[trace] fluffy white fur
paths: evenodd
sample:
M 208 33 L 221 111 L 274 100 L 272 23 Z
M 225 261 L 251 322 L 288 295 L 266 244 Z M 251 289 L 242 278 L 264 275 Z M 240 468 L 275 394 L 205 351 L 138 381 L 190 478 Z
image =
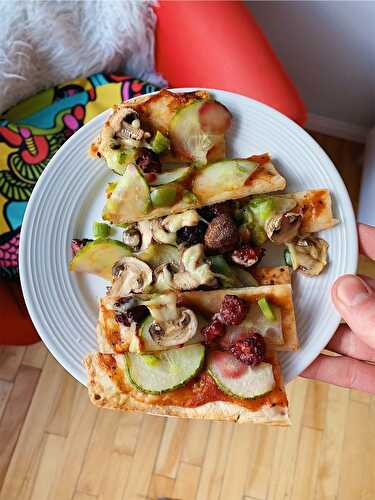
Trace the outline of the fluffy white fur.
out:
M 54 0 L 50 1 L 30 0 L 0 0 L 0 112 L 40 90 L 79 76 L 85 76 L 102 71 L 121 71 L 160 85 L 166 82 L 154 72 L 154 30 L 156 22 L 156 16 L 152 8 L 156 0 L 84 0 L 78 1 Z

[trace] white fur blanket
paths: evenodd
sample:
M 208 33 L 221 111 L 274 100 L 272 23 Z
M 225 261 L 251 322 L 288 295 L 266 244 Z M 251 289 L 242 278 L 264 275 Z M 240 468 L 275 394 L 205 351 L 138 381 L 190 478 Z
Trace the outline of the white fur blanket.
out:
M 24 98 L 32 95 L 40 90 L 80 76 L 85 76 L 102 71 L 112 72 L 119 71 L 161 85 L 165 83 L 161 77 L 154 73 L 154 31 L 156 19 L 152 6 L 156 4 L 155 0 L 0 0 L 0 113 Z

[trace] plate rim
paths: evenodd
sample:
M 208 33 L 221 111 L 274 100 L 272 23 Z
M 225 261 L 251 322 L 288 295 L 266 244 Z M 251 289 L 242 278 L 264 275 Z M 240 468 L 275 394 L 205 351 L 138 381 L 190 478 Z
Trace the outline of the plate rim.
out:
M 44 335 L 41 319 L 32 299 L 32 284 L 28 282 L 26 270 L 26 260 L 27 250 L 26 243 L 28 231 L 32 232 L 33 205 L 38 197 L 38 193 L 43 187 L 43 180 L 61 156 L 88 126 L 94 123 L 103 121 L 105 116 L 109 114 L 111 108 L 108 108 L 93 118 L 66 141 L 53 156 L 39 178 L 33 190 L 27 205 L 21 227 L 19 250 L 19 272 L 22 291 L 29 315 L 41 339 L 51 354 L 64 369 L 80 383 L 87 385 L 73 370 L 67 368 L 59 358 L 59 352 L 49 340 L 49 335 Z M 346 273 L 356 274 L 358 259 L 358 239 L 356 218 L 353 206 L 348 191 L 342 178 L 335 165 L 321 146 L 305 129 L 279 111 L 266 104 L 239 93 L 218 89 L 199 87 L 183 87 L 166 89 L 176 92 L 185 92 L 205 90 L 212 93 L 218 92 L 222 94 L 227 94 L 235 98 L 239 97 L 250 101 L 255 105 L 267 111 L 283 121 L 303 135 L 314 147 L 318 147 L 325 160 L 326 164 L 330 166 L 330 172 L 334 178 L 335 186 L 340 192 L 340 201 L 345 211 L 346 218 L 345 223 L 354 236 L 350 243 L 351 261 L 347 260 Z M 299 362 L 305 367 L 296 369 L 290 368 L 292 374 L 286 383 L 288 383 L 297 377 L 319 354 L 314 352 L 309 355 L 305 353 L 304 359 Z M 333 336 L 340 322 L 340 315 L 337 313 L 337 325 L 330 335 L 327 341 Z M 142 96 L 158 94 L 159 90 Z M 135 96 L 131 99 L 135 99 L 140 96 Z M 345 199 L 341 198 L 344 193 Z

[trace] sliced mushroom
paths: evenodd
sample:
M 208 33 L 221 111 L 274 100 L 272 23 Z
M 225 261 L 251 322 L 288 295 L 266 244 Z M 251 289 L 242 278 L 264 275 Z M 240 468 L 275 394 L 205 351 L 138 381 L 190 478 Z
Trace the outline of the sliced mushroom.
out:
M 137 226 L 139 231 L 141 235 L 141 245 L 139 249 L 139 251 L 143 251 L 145 250 L 151 245 L 152 241 L 152 230 L 151 221 L 147 220 L 142 221 L 138 222 Z
M 168 232 L 172 233 L 176 233 L 180 229 L 187 226 L 189 227 L 194 226 L 198 224 L 201 218 L 196 210 L 188 210 L 182 213 L 169 215 L 162 220 L 162 225 Z
M 131 224 L 124 229 L 122 238 L 124 243 L 129 246 L 135 251 L 139 251 L 137 250 L 141 247 L 142 238 L 141 234 L 137 226 L 137 224 Z
M 293 240 L 297 236 L 302 220 L 302 213 L 295 211 L 293 212 L 288 212 L 274 215 L 267 220 L 265 224 L 265 230 L 269 239 L 274 243 L 279 244 L 286 243 Z
M 187 248 L 183 252 L 181 259 L 180 271 L 173 276 L 173 283 L 174 287 L 180 290 L 191 290 L 197 288 L 198 286 L 205 285 L 212 287 L 217 286 L 217 281 L 208 263 L 204 261 L 204 248 L 202 244 L 198 244 Z
M 142 301 L 141 304 L 146 306 L 149 310 L 151 315 L 156 322 L 160 323 L 166 321 L 175 321 L 178 317 L 177 302 L 176 295 L 172 293 L 167 293 L 159 295 L 155 295 L 150 299 Z
M 154 290 L 157 292 L 164 292 L 173 289 L 173 274 L 171 270 L 171 266 L 170 263 L 164 263 L 157 267 L 154 271 Z
M 328 243 L 323 239 L 311 236 L 299 237 L 291 243 L 287 243 L 287 247 L 290 253 L 293 270 L 298 270 L 309 276 L 319 275 L 327 264 L 327 257 Z
M 176 233 L 172 232 L 170 232 L 166 229 L 164 228 L 162 224 L 163 220 L 161 219 L 154 219 L 151 223 L 152 233 L 153 237 L 157 242 L 167 244 L 175 244 L 176 242 Z
M 196 334 L 198 327 L 198 321 L 196 316 L 192 310 L 184 308 L 178 309 L 179 314 L 177 318 L 173 320 L 161 322 L 152 322 L 149 328 L 149 332 L 152 339 L 155 343 L 162 347 L 169 347 L 183 344 L 190 340 Z
M 131 108 L 122 106 L 121 105 L 116 107 L 113 113 L 106 122 L 99 136 L 96 141 L 97 151 L 103 155 L 110 149 L 119 149 L 123 145 L 127 148 L 136 148 L 141 146 L 144 139 L 148 138 L 150 134 L 141 129 L 138 115 L 136 111 Z
M 151 268 L 144 262 L 134 257 L 123 257 L 116 262 L 112 269 L 113 276 L 112 285 L 110 293 L 113 296 L 119 296 L 123 297 L 132 292 L 137 293 L 143 292 L 152 282 L 153 277 Z

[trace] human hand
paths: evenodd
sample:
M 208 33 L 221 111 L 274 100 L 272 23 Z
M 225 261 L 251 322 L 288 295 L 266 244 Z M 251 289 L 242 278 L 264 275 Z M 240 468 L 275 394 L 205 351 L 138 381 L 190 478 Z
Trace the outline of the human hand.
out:
M 331 294 L 333 302 L 347 324 L 341 324 L 325 349 L 341 355 L 339 356 L 332 356 L 320 354 L 301 375 L 307 378 L 316 379 L 344 387 L 356 389 L 375 394 L 375 279 L 364 276 L 345 275 L 338 278 L 332 288 Z M 360 252 L 375 261 L 375 228 L 364 224 L 359 224 L 358 229 Z

